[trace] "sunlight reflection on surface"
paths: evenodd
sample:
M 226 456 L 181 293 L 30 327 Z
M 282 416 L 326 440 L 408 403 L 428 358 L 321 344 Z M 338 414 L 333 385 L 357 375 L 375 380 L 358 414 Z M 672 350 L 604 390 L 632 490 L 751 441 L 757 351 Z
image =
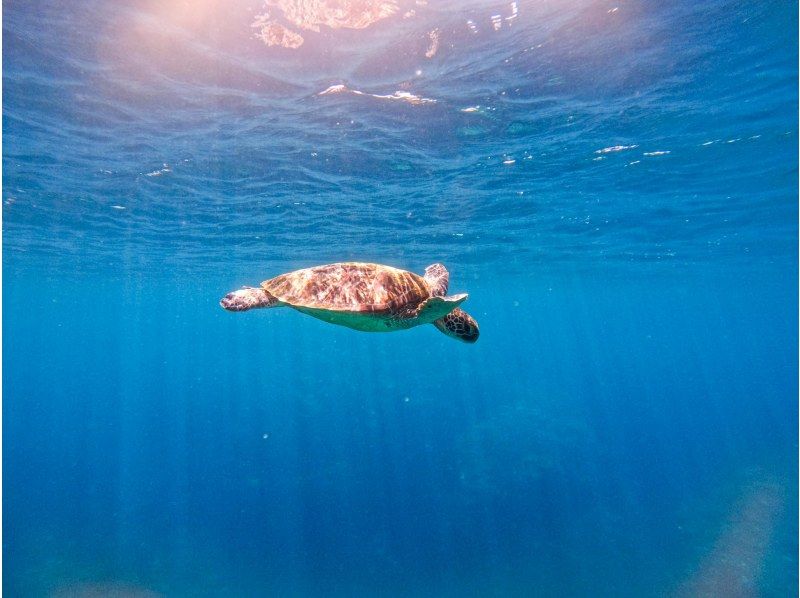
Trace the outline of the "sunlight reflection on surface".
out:
M 291 48 L 299 47 L 305 41 L 301 35 L 287 28 L 279 22 L 280 18 L 301 29 L 319 32 L 322 25 L 334 29 L 344 28 L 363 29 L 382 19 L 389 17 L 398 12 L 398 3 L 394 0 L 266 0 L 268 12 L 258 15 L 252 26 L 259 30 L 258 37 L 268 46 L 276 45 Z

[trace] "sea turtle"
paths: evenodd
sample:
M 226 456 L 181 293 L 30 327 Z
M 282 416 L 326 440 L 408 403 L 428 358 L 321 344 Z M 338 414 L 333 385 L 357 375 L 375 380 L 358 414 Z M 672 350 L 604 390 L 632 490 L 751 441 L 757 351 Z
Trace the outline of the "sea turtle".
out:
M 367 263 L 350 262 L 319 266 L 290 272 L 262 282 L 259 288 L 247 287 L 227 294 L 219 304 L 228 311 L 244 311 L 255 308 L 287 306 L 327 322 L 363 331 L 384 332 L 406 329 L 422 324 L 431 323 L 448 336 L 469 343 L 474 343 L 479 337 L 478 323 L 469 315 L 458 307 L 469 295 L 465 294 L 446 296 L 450 274 L 442 264 L 434 264 L 426 268 L 424 276 L 384 265 Z

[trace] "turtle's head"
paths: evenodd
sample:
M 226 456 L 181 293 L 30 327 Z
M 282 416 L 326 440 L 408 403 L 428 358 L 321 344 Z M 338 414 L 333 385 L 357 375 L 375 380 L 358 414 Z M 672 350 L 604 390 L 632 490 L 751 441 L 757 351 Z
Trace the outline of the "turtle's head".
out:
M 464 311 L 457 307 L 449 313 L 441 318 L 434 321 L 433 323 L 441 332 L 450 337 L 471 344 L 477 342 L 479 335 L 479 328 L 475 319 Z
M 229 293 L 220 301 L 220 306 L 229 311 L 244 311 L 255 308 L 271 307 L 276 304 L 276 299 L 263 289 L 257 288 L 245 287 L 245 288 Z

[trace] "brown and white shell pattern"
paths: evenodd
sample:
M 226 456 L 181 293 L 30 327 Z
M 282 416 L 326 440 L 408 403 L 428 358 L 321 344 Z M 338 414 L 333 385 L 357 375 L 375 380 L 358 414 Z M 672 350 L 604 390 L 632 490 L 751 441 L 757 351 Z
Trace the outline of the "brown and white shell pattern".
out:
M 431 296 L 428 285 L 422 277 L 414 273 L 379 264 L 350 262 L 325 265 L 299 270 L 281 275 L 261 283 L 262 287 L 280 301 L 295 307 L 348 312 L 391 313 L 412 309 Z

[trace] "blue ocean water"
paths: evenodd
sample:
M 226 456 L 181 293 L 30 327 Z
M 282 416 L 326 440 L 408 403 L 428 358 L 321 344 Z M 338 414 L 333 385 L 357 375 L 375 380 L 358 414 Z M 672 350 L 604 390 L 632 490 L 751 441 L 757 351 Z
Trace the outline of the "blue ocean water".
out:
M 3 15 L 3 591 L 14 596 L 796 596 L 798 561 L 797 6 L 796 2 L 565 0 L 383 2 L 392 14 L 362 28 L 291 25 L 291 11 L 350 10 L 359 3 L 286 0 L 178 3 L 132 0 L 125 2 L 5 2 Z M 366 334 L 326 324 L 285 308 L 230 314 L 217 305 L 224 293 L 297 268 L 350 260 L 379 262 L 419 272 L 435 261 L 450 268 L 450 291 L 471 294 L 464 306 L 481 324 L 481 337 L 475 345 L 459 344 L 429 325 L 391 334 Z M 269 46 L 258 35 L 267 11 L 304 38 L 298 49 Z

